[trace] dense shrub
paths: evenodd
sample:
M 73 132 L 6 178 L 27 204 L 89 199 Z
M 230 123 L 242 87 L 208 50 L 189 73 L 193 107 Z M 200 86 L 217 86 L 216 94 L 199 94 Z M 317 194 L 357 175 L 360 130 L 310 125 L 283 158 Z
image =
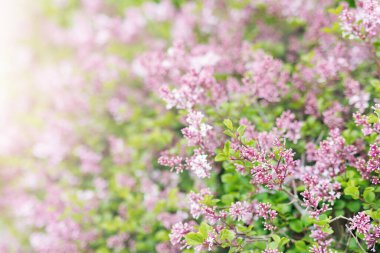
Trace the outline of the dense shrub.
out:
M 24 127 L 14 127 L 1 149 L 1 219 L 5 226 L 1 252 L 73 253 L 78 252 L 266 252 L 363 252 L 379 250 L 380 230 L 380 2 L 376 0 L 342 1 L 330 0 L 229 0 L 178 1 L 94 0 L 58 0 L 43 2 L 30 60 L 33 77 L 29 81 L 33 91 L 23 97 L 28 114 L 13 120 Z

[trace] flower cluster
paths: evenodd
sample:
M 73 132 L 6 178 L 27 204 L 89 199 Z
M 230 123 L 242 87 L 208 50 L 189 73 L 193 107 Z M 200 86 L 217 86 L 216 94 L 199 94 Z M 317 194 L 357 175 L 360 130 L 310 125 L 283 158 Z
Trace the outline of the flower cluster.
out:
M 345 7 L 340 16 L 341 22 L 341 26 L 345 36 L 351 39 L 358 38 L 365 40 L 371 40 L 375 38 L 379 35 L 380 29 L 380 3 L 376 0 L 360 0 L 357 4 L 357 8 L 351 9 Z
M 362 127 L 362 131 L 364 135 L 369 135 L 373 133 L 375 133 L 380 134 L 380 123 L 377 117 L 375 116 L 371 117 L 364 115 L 358 114 L 360 113 L 355 113 L 354 116 L 355 122 L 357 125 Z M 379 114 L 380 106 L 380 104 L 376 104 L 373 108 L 377 114 Z
M 241 243 L 238 239 L 242 235 L 231 221 L 243 224 L 247 226 L 251 225 L 261 217 L 265 230 L 273 231 L 277 229 L 273 222 L 277 217 L 277 212 L 271 208 L 271 205 L 267 203 L 259 203 L 256 201 L 249 203 L 245 201 L 232 203 L 229 209 L 217 208 L 210 205 L 215 201 L 209 189 L 204 189 L 199 193 L 190 193 L 191 211 L 193 218 L 198 219 L 202 216 L 209 226 L 203 223 L 198 227 L 194 221 L 186 222 L 177 222 L 172 228 L 170 235 L 171 242 L 175 245 L 181 245 L 182 248 L 197 245 L 196 250 L 211 250 L 215 248 L 214 246 L 219 246 L 223 245 L 225 239 L 229 240 L 234 245 Z M 266 238 L 261 236 L 253 237 L 252 240 Z M 198 237 L 204 236 L 203 240 Z M 224 238 L 228 235 L 230 238 Z M 197 241 L 191 241 L 189 240 L 199 240 Z M 200 232 L 196 233 L 197 229 Z
M 358 233 L 364 235 L 364 239 L 367 245 L 368 249 L 370 249 L 375 252 L 375 245 L 378 239 L 380 239 L 380 226 L 378 225 L 372 225 L 371 222 L 370 218 L 365 212 L 361 212 L 356 215 L 355 215 L 350 223 L 350 225 L 349 229 L 352 230 L 357 230 Z
M 212 0 L 196 1 L 174 0 L 105 1 L 99 0 L 46 0 L 41 6 L 41 16 L 35 38 L 36 50 L 31 50 L 25 60 L 25 73 L 32 72 L 28 82 L 31 92 L 13 99 L 21 103 L 1 111 L 0 172 L 0 223 L 8 225 L 1 228 L 0 252 L 72 253 L 81 252 L 161 252 L 168 253 L 213 251 L 279 253 L 380 251 L 379 199 L 380 161 L 380 4 L 378 0 L 343 1 L 333 0 Z

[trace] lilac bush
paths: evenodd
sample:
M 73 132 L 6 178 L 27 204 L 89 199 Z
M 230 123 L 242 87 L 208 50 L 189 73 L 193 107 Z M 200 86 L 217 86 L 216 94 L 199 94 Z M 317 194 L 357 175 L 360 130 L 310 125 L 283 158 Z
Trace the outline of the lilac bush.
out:
M 30 46 L 31 92 L 25 98 L 26 111 L 14 119 L 15 130 L 22 123 L 23 139 L 15 133 L 3 141 L 6 148 L 0 149 L 1 177 L 0 223 L 5 225 L 0 245 L 1 252 L 73 253 L 78 252 L 108 253 L 113 252 L 261 252 L 268 253 L 291 252 L 376 252 L 380 248 L 380 2 L 376 0 L 212 0 L 196 1 L 174 0 L 59 0 L 41 1 L 35 35 Z

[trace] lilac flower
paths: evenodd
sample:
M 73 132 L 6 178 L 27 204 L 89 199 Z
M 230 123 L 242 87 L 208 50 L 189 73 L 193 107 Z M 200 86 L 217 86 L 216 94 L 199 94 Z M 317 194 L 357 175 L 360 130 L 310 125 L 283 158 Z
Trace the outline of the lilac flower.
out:
M 253 211 L 251 205 L 247 202 L 243 201 L 245 202 L 237 202 L 232 204 L 229 210 L 229 215 L 234 219 L 239 221 L 243 221 L 245 223 L 250 223 L 248 222 L 252 219 L 253 213 Z

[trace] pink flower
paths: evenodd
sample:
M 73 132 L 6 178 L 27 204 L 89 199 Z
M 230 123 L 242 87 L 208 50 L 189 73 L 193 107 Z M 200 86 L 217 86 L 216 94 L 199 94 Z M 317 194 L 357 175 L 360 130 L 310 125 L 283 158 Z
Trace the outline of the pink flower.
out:
M 229 213 L 231 217 L 235 220 L 242 221 L 245 223 L 249 223 L 252 218 L 253 214 L 253 211 L 251 206 L 248 202 L 244 201 L 245 202 L 237 202 L 232 204 L 229 210 Z
M 122 139 L 113 136 L 109 136 L 108 141 L 110 146 L 110 150 L 113 160 L 114 163 L 118 165 L 122 165 L 130 161 L 131 159 L 131 152 L 132 152 L 130 148 L 126 147 L 126 145 Z
M 289 75 L 283 68 L 282 62 L 273 58 L 262 51 L 253 54 L 252 61 L 247 63 L 246 67 L 247 71 L 243 80 L 242 79 L 243 84 L 246 88 L 247 94 L 258 98 L 263 99 L 269 102 L 275 102 L 279 100 L 283 96 L 287 94 L 288 88 L 286 82 L 288 81 Z
M 301 138 L 301 134 L 300 132 L 302 123 L 296 120 L 295 119 L 295 115 L 289 111 L 285 111 L 280 117 L 276 119 L 276 125 L 281 131 L 284 135 L 284 137 L 294 142 L 295 142 Z
M 263 251 L 261 252 L 264 253 L 282 253 L 276 249 L 270 249 L 268 248 Z
M 185 137 L 188 141 L 189 145 L 192 146 L 202 145 L 208 141 L 207 138 L 212 128 L 209 124 L 202 123 L 204 116 L 201 112 L 191 111 L 187 117 L 186 120 L 189 125 L 189 126 L 183 129 L 182 128 L 182 132 Z
M 361 212 L 354 216 L 350 224 L 350 229 L 352 230 L 357 229 L 359 233 L 365 234 L 368 233 L 371 227 L 370 221 L 370 217 L 363 212 Z
M 375 246 L 378 239 L 380 239 L 380 227 L 379 225 L 375 226 L 370 223 L 371 221 L 369 216 L 364 212 L 360 212 L 352 218 L 349 229 L 354 230 L 356 229 L 359 233 L 364 235 L 364 240 L 367 244 L 367 248 L 370 249 L 375 252 Z
M 361 0 L 356 3 L 357 7 L 354 9 L 344 8 L 340 16 L 341 26 L 344 35 L 351 39 L 359 38 L 363 40 L 370 40 L 370 41 L 378 36 L 380 31 L 380 3 L 376 0 Z
M 182 157 L 178 156 L 171 156 L 166 154 L 162 154 L 158 159 L 158 163 L 163 166 L 167 166 L 170 167 L 178 173 L 182 172 L 183 171 L 185 167 L 182 163 L 184 159 Z
M 264 218 L 264 226 L 266 230 L 274 230 L 277 228 L 272 224 L 272 220 L 276 218 L 277 217 L 277 213 L 276 211 L 271 209 L 271 205 L 268 203 L 259 203 L 256 211 L 258 216 Z
M 345 83 L 345 95 L 348 99 L 349 100 L 349 104 L 351 105 L 361 113 L 363 113 L 366 108 L 368 107 L 368 103 L 370 96 L 370 95 L 363 90 L 361 89 L 360 84 L 356 81 L 352 79 L 348 79 Z
M 311 92 L 307 94 L 305 104 L 305 113 L 309 115 L 311 115 L 317 117 L 319 116 L 318 107 L 318 103 L 316 95 L 314 92 Z
M 342 117 L 342 113 L 345 112 L 345 108 L 339 103 L 338 102 L 334 102 L 333 105 L 323 112 L 323 121 L 330 129 L 341 128 L 343 127 L 344 121 Z
M 128 236 L 125 234 L 117 234 L 112 236 L 108 238 L 107 239 L 107 246 L 112 249 L 119 250 L 123 248 L 126 240 Z
M 180 245 L 181 247 L 185 247 L 186 245 L 186 243 L 183 237 L 187 234 L 193 230 L 193 226 L 188 223 L 177 222 L 173 227 L 172 227 L 170 235 L 169 233 L 170 242 L 174 245 Z
M 368 180 L 372 177 L 372 183 L 374 184 L 378 184 L 378 177 L 374 172 L 378 174 L 380 174 L 380 147 L 376 144 L 372 144 L 368 153 L 368 162 L 367 162 L 362 158 L 358 158 L 356 164 L 355 162 L 355 166 L 361 174 L 363 178 Z
M 80 158 L 81 162 L 81 168 L 82 172 L 87 173 L 93 174 L 97 174 L 101 172 L 101 168 L 99 164 L 102 158 L 100 155 L 93 151 L 85 147 L 79 147 L 76 153 L 79 158 Z
M 202 153 L 199 151 L 200 152 L 195 152 L 195 154 L 191 157 L 187 159 L 186 163 L 188 168 L 192 171 L 200 178 L 205 178 L 210 176 L 210 171 L 212 170 L 212 166 L 210 164 L 207 159 L 207 155 Z

